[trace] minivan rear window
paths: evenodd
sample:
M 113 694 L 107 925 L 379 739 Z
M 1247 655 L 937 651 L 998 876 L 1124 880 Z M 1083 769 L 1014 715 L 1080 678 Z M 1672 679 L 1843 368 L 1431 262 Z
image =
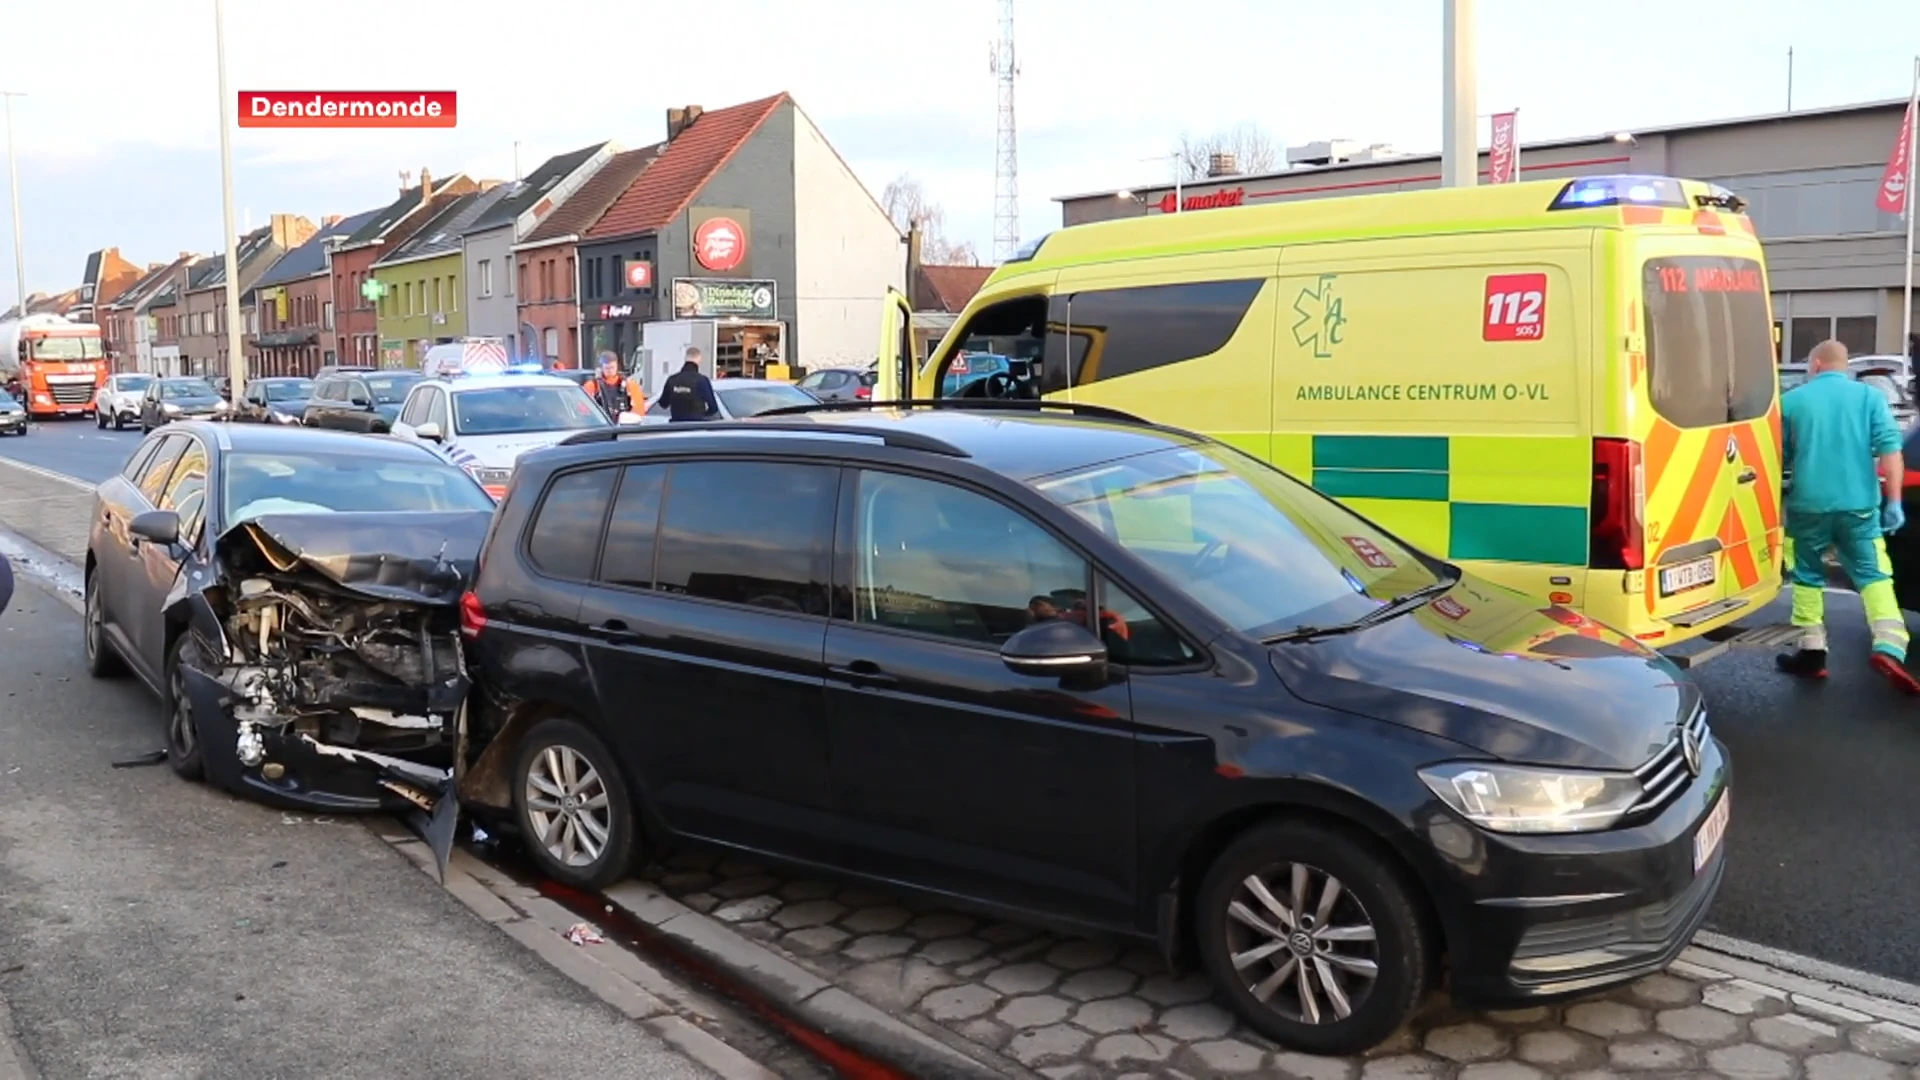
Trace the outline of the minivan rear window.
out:
M 1692 429 L 1764 416 L 1774 401 L 1776 372 L 1770 319 L 1762 265 L 1757 260 L 1711 256 L 1684 256 L 1648 259 L 1643 271 L 1643 294 L 1647 312 L 1646 354 L 1650 397 L 1655 411 L 1676 426 Z

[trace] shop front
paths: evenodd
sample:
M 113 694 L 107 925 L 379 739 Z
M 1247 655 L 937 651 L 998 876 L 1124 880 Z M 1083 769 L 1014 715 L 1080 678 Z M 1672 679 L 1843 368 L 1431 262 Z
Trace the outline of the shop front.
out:
M 619 357 L 624 371 L 630 372 L 635 369 L 636 355 L 641 346 L 644 326 L 651 313 L 643 304 L 623 300 L 592 305 L 583 310 L 583 325 L 584 356 L 577 358 L 563 356 L 558 359 L 564 364 L 578 363 L 584 366 L 596 365 L 601 354 L 610 352 Z
M 788 325 L 780 318 L 777 283 L 771 279 L 698 278 L 674 278 L 670 292 L 672 319 L 711 321 L 714 325 L 714 356 L 710 359 L 716 376 L 766 378 L 768 366 L 786 364 Z

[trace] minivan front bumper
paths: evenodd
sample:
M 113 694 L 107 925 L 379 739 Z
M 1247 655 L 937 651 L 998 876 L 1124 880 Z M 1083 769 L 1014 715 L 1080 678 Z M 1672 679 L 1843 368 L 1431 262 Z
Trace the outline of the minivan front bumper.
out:
M 1461 898 L 1441 915 L 1448 925 L 1453 995 L 1465 1005 L 1493 1006 L 1566 997 L 1625 982 L 1662 970 L 1679 955 L 1705 920 L 1725 873 L 1726 835 L 1700 867 L 1695 868 L 1695 835 L 1730 792 L 1731 768 L 1725 746 L 1710 738 L 1699 776 L 1652 820 L 1608 832 L 1550 836 L 1504 836 L 1474 829 L 1458 819 L 1431 827 L 1429 837 L 1458 888 L 1443 892 Z

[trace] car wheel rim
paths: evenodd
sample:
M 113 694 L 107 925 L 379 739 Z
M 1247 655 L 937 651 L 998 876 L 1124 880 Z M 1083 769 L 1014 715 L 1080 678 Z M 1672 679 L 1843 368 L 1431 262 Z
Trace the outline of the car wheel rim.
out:
M 606 849 L 612 826 L 611 806 L 605 784 L 591 763 L 582 755 L 567 746 L 549 746 L 532 761 L 526 777 L 525 804 L 534 839 L 559 865 L 582 867 L 594 864 Z
M 1363 905 L 1336 876 L 1305 864 L 1291 863 L 1248 875 L 1237 887 L 1226 911 L 1226 939 L 1230 962 L 1249 993 L 1265 1007 L 1292 1021 L 1314 1025 L 1338 1022 L 1352 1016 L 1370 994 L 1378 976 L 1378 933 Z
M 170 703 L 169 733 L 172 748 L 182 757 L 192 753 L 197 743 L 183 677 L 177 668 L 169 675 Z
M 97 657 L 101 642 L 102 621 L 96 587 L 90 578 L 86 583 L 85 598 L 86 628 L 85 637 L 85 646 L 88 658 L 91 661 Z

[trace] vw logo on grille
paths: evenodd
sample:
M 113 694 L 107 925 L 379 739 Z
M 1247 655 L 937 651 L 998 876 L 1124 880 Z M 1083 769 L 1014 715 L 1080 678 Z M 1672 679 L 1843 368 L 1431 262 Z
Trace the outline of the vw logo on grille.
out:
M 1682 732 L 1681 749 L 1684 763 L 1689 772 L 1696 777 L 1700 776 L 1703 766 L 1703 737 L 1696 731 L 1689 729 Z

